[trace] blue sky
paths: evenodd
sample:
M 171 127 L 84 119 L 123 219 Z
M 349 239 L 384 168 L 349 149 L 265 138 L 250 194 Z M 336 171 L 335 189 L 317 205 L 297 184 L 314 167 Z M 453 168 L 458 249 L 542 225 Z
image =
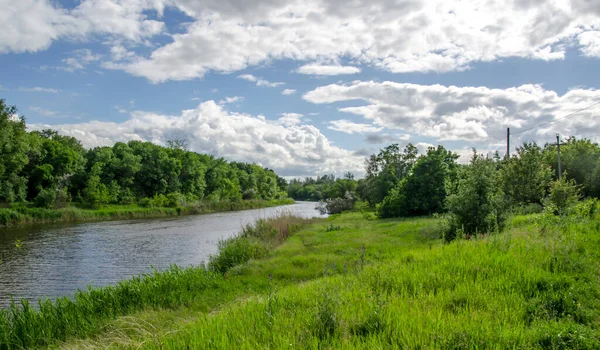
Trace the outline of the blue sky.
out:
M 430 145 L 442 144 L 467 159 L 472 146 L 484 152 L 504 149 L 502 138 L 507 126 L 516 131 L 539 125 L 600 101 L 600 9 L 587 0 L 513 1 L 363 1 L 313 0 L 309 1 L 261 0 L 250 6 L 243 0 L 202 1 L 180 0 L 86 0 L 80 1 L 0 0 L 4 15 L 0 14 L 0 55 L 0 97 L 17 106 L 33 129 L 51 127 L 80 139 L 87 148 L 136 139 L 164 144 L 168 139 L 186 138 L 192 150 L 269 166 L 286 177 L 362 171 L 364 156 L 390 143 L 415 143 L 423 150 Z M 531 140 L 550 142 L 556 133 L 597 139 L 600 109 L 595 107 L 517 136 L 512 145 Z

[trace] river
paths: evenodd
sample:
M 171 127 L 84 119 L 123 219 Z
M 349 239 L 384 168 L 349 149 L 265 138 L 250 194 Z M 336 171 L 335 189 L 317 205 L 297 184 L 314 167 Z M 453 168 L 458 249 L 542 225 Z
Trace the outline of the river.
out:
M 285 210 L 302 217 L 318 217 L 319 213 L 314 208 L 315 202 L 299 202 L 293 205 L 244 211 L 154 219 L 97 222 L 93 223 L 37 225 L 0 229 L 0 305 L 1 309 L 9 304 L 11 294 L 15 299 L 26 298 L 34 302 L 41 297 L 72 296 L 77 289 L 84 289 L 87 285 L 104 286 L 143 273 L 152 271 L 152 266 L 159 270 L 164 269 L 173 263 L 182 266 L 198 265 L 208 260 L 209 255 L 216 252 L 219 239 L 230 237 L 240 231 L 241 227 L 258 219 L 272 216 Z

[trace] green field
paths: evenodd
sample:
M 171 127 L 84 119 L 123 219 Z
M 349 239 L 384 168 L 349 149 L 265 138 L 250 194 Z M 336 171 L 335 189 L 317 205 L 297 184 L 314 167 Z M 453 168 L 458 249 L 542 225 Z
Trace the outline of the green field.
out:
M 295 200 L 289 199 L 279 200 L 250 200 L 228 201 L 209 201 L 176 207 L 143 207 L 136 205 L 106 205 L 98 209 L 90 209 L 74 207 L 69 207 L 61 209 L 50 209 L 19 206 L 12 208 L 0 208 L 0 227 L 8 227 L 26 224 L 31 224 L 65 222 L 75 222 L 130 219 L 143 218 L 152 218 L 170 216 L 189 215 L 262 208 L 293 204 Z
M 202 268 L 170 271 L 96 292 L 95 296 L 85 292 L 68 310 L 75 310 L 69 319 L 60 322 L 61 310 L 48 309 L 45 321 L 39 322 L 40 314 L 32 310 L 27 315 L 15 311 L 16 316 L 4 315 L 6 319 L 32 320 L 30 326 L 22 325 L 12 347 L 49 345 L 53 348 L 158 348 L 163 349 L 352 348 L 375 349 L 600 349 L 600 295 L 599 268 L 600 218 L 562 218 L 541 214 L 513 217 L 504 233 L 443 244 L 439 236 L 439 218 L 375 220 L 369 215 L 354 212 L 332 217 L 290 230 L 290 238 L 268 235 L 241 234 L 237 241 L 222 245 L 222 250 L 233 256 L 248 255 L 240 261 L 248 261 L 230 269 L 223 275 L 208 272 Z M 0 338 L 11 332 L 5 321 Z M 45 329 L 47 337 L 39 336 Z

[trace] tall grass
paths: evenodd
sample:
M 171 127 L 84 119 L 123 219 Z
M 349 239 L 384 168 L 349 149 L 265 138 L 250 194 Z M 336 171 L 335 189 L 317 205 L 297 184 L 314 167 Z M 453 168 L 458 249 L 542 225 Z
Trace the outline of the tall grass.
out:
M 183 326 L 178 332 L 163 335 L 145 344 L 145 348 L 181 349 L 198 348 L 230 349 L 281 348 L 321 349 L 330 348 L 384 349 L 388 348 L 411 349 L 600 349 L 600 285 L 599 281 L 600 235 L 600 219 L 549 219 L 539 214 L 518 220 L 519 227 L 498 235 L 418 248 L 383 259 L 385 263 L 373 261 L 362 269 L 344 274 L 328 275 L 308 283 L 290 285 L 266 297 L 258 296 L 230 304 L 218 313 L 201 315 L 195 323 Z
M 285 205 L 295 203 L 290 199 L 265 201 L 261 200 L 223 201 L 204 201 L 179 207 L 141 207 L 134 205 L 115 205 L 97 209 L 87 209 L 72 207 L 57 209 L 31 208 L 24 206 L 13 208 L 0 208 L 0 226 L 8 227 L 25 224 L 42 223 L 69 222 L 116 220 L 184 215 L 203 214 L 217 212 L 252 209 Z
M 267 254 L 271 249 L 280 244 L 308 220 L 288 214 L 281 214 L 276 217 L 258 220 L 255 224 L 248 224 L 236 238 L 224 241 L 219 247 L 229 247 L 221 250 L 218 255 L 211 257 L 210 268 L 202 266 L 183 269 L 173 265 L 165 271 L 142 275 L 120 282 L 116 285 L 102 288 L 89 288 L 84 291 L 77 291 L 72 299 L 65 297 L 52 301 L 47 299 L 38 301 L 38 308 L 34 308 L 26 299 L 19 302 L 13 301 L 8 309 L 0 309 L 0 350 L 45 346 L 74 337 L 85 337 L 98 332 L 108 321 L 120 316 L 127 315 L 146 309 L 173 309 L 192 306 L 199 309 L 209 308 L 238 294 L 237 286 L 226 281 L 221 274 L 227 269 L 246 262 L 255 255 L 248 255 L 248 250 L 241 251 L 231 248 L 236 244 L 250 240 L 260 245 L 261 257 Z
M 45 346 L 56 340 L 65 340 L 71 336 L 85 336 L 96 331 L 109 319 L 147 308 L 174 308 L 192 304 L 202 290 L 217 287 L 222 278 L 201 267 L 183 269 L 173 266 L 168 270 L 140 276 L 121 282 L 114 286 L 78 291 L 72 299 L 66 297 L 57 299 L 56 301 L 40 300 L 37 310 L 24 300 L 19 303 L 13 301 L 8 309 L 0 310 L 0 349 L 14 349 Z
M 251 259 L 258 259 L 266 256 L 269 251 L 283 243 L 289 236 L 295 232 L 303 225 L 315 220 L 300 218 L 289 213 L 283 213 L 275 217 L 264 219 L 259 219 L 255 223 L 246 225 L 238 235 L 218 242 L 218 254 L 211 256 L 208 265 L 209 270 L 224 273 L 231 268 L 246 262 Z

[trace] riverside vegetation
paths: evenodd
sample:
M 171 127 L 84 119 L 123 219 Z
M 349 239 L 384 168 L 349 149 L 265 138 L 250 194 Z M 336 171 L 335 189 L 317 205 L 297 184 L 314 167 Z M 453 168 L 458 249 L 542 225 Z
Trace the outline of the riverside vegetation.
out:
M 172 269 L 122 282 L 115 286 L 79 292 L 72 298 L 40 302 L 37 309 L 22 301 L 0 312 L 0 349 L 35 347 L 68 348 L 234 348 L 238 349 L 278 348 L 539 349 L 600 349 L 600 201 L 600 146 L 588 140 L 571 138 L 561 147 L 564 174 L 557 174 L 556 146 L 524 143 L 511 158 L 489 157 L 474 152 L 470 164 L 457 164 L 457 155 L 441 147 L 431 147 L 421 156 L 410 143 L 402 150 L 394 143 L 366 160 L 366 178 L 356 181 L 349 173 L 341 179 L 326 175 L 315 180 L 293 181 L 286 190 L 299 196 L 322 200 L 317 208 L 334 216 L 311 223 L 288 216 L 261 221 L 244 229 L 238 236 L 219 243 L 219 253 L 209 259 L 206 266 Z M 218 178 L 226 186 L 205 198 L 191 198 L 202 202 L 213 199 L 239 200 L 240 192 L 222 190 L 234 188 L 227 174 Z M 180 192 L 135 192 L 139 205 L 179 196 Z M 89 193 L 112 193 L 104 182 L 97 182 L 92 170 L 87 186 L 99 184 L 100 192 L 82 190 L 84 199 Z M 284 182 L 271 176 L 270 187 L 256 187 L 260 194 L 263 188 L 279 188 L 277 197 L 284 197 Z M 165 154 L 190 154 L 176 147 L 156 149 Z M 168 186 L 169 182 L 148 178 L 145 186 Z M 218 161 L 220 169 L 239 169 L 237 164 Z M 33 136 L 61 141 L 57 134 Z M 159 147 L 150 144 L 132 143 L 134 147 Z
M 287 197 L 287 183 L 272 170 L 253 164 L 230 162 L 209 155 L 186 151 L 186 140 L 168 140 L 166 147 L 140 141 L 118 142 L 111 147 L 97 147 L 86 150 L 76 138 L 57 134 L 54 130 L 26 131 L 25 118 L 17 116 L 17 109 L 0 99 L 0 226 L 9 226 L 23 223 L 127 218 L 172 215 L 255 208 L 272 205 L 289 204 Z
M 597 349 L 600 345 L 600 269 L 600 217 L 592 200 L 575 206 L 569 216 L 558 216 L 548 210 L 540 214 L 516 215 L 509 219 L 503 232 L 444 243 L 445 221 L 441 218 L 425 218 L 377 220 L 367 212 L 350 212 L 311 222 L 289 217 L 261 221 L 244 229 L 239 235 L 219 244 L 219 254 L 210 259 L 207 267 L 177 268 L 122 282 L 115 286 L 79 292 L 73 300 L 64 298 L 55 302 L 41 301 L 38 312 L 28 304 L 14 305 L 0 314 L 0 349 L 48 346 L 52 348 L 154 348 L 167 349 L 212 348 L 216 349 L 293 348 L 327 348 L 556 349 Z

